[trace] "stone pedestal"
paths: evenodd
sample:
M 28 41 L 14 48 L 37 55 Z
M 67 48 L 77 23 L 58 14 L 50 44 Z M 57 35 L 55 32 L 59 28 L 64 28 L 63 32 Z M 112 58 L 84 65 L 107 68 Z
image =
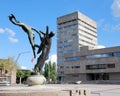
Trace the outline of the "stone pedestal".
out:
M 30 86 L 37 85 L 42 85 L 46 83 L 46 78 L 42 75 L 33 75 L 29 76 L 27 80 L 27 84 Z

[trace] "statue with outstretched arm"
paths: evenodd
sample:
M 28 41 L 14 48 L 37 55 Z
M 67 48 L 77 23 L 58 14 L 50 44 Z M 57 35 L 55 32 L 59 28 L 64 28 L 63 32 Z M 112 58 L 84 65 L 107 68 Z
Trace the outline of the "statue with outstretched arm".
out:
M 27 33 L 29 41 L 31 45 L 33 51 L 34 57 L 35 59 L 36 57 L 35 47 L 39 47 L 40 46 L 36 45 L 34 41 L 35 37 L 33 32 L 31 31 L 33 30 L 39 34 L 39 32 L 34 28 L 21 22 L 17 20 L 16 19 L 14 15 L 12 13 L 9 17 L 9 20 L 14 24 L 19 26 Z
M 38 67 L 40 71 L 41 70 L 45 62 L 45 61 L 48 57 L 49 51 L 50 53 L 51 43 L 52 43 L 51 39 L 54 35 L 54 33 L 52 32 L 49 33 L 48 26 L 46 28 L 46 33 L 45 33 L 41 31 L 40 32 L 41 34 L 39 35 L 40 37 L 41 43 L 38 50 L 37 54 L 41 53 L 37 60 L 37 64 L 35 65 L 34 69 L 35 71 Z M 43 36 L 43 38 L 41 35 L 42 33 Z

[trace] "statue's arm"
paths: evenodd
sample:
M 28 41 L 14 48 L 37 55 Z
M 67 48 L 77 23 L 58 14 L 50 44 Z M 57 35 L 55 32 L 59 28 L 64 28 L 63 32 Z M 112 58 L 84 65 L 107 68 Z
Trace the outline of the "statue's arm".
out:
M 49 29 L 47 25 L 46 27 L 46 33 L 45 33 L 40 30 L 39 32 L 44 35 L 48 35 L 48 31 Z
M 43 34 L 43 35 L 47 35 L 45 33 L 40 30 L 39 32 Z
M 40 37 L 41 42 L 43 39 L 41 35 L 42 34 L 39 35 Z M 42 33 L 44 36 L 45 34 L 45 32 L 44 34 L 41 30 L 40 33 Z
M 46 35 L 48 35 L 49 28 L 50 27 L 46 26 Z
M 42 41 L 42 38 L 40 33 L 41 31 L 40 32 L 34 28 L 31 29 L 38 33 L 39 36 L 41 41 Z
M 18 22 L 13 14 L 11 14 L 10 16 L 9 14 L 9 19 L 13 24 L 17 25 L 16 22 Z M 14 20 L 13 21 L 13 19 L 14 19 Z
M 39 34 L 40 34 L 39 31 L 34 28 L 31 29 L 33 30 Z

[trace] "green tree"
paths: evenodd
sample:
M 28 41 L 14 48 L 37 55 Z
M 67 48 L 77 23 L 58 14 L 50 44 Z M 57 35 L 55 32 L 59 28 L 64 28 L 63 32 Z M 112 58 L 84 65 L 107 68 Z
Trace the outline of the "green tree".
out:
M 29 77 L 31 72 L 29 71 L 31 70 L 17 70 L 17 74 L 16 75 L 18 83 L 20 83 L 20 84 L 26 81 L 28 77 Z
M 12 67 L 14 67 L 13 70 L 14 68 L 14 72 L 17 67 L 15 63 L 14 62 L 14 61 L 12 57 L 7 58 L 9 59 L 1 59 L 0 62 L 0 68 L 2 68 L 3 73 L 7 70 L 10 74 Z
M 48 82 L 55 82 L 57 79 L 57 74 L 56 67 L 56 63 L 55 62 L 53 63 L 52 64 L 50 60 L 48 63 L 45 63 L 44 71 L 44 75 L 46 78 Z
M 44 71 L 44 75 L 46 78 L 47 80 L 49 76 L 48 75 L 48 63 L 45 63 Z
M 21 84 L 22 78 L 23 76 L 24 78 L 24 72 L 21 70 L 17 70 L 16 76 L 19 83 Z
M 54 61 L 52 71 L 52 81 L 56 81 L 57 79 L 57 72 L 56 67 L 56 63 Z
M 30 76 L 31 72 L 30 70 L 23 70 L 24 76 L 23 77 L 23 81 L 26 81 L 29 76 Z

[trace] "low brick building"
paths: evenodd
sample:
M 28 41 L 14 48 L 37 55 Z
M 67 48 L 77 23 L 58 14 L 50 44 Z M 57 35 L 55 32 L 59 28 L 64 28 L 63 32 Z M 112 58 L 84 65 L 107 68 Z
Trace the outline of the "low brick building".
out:
M 5 79 L 3 78 L 7 79 L 10 84 L 16 84 L 16 67 L 14 63 L 12 58 L 7 58 L 9 59 L 0 59 L 0 79 L 1 77 L 0 81 L 2 82 L 2 79 Z

